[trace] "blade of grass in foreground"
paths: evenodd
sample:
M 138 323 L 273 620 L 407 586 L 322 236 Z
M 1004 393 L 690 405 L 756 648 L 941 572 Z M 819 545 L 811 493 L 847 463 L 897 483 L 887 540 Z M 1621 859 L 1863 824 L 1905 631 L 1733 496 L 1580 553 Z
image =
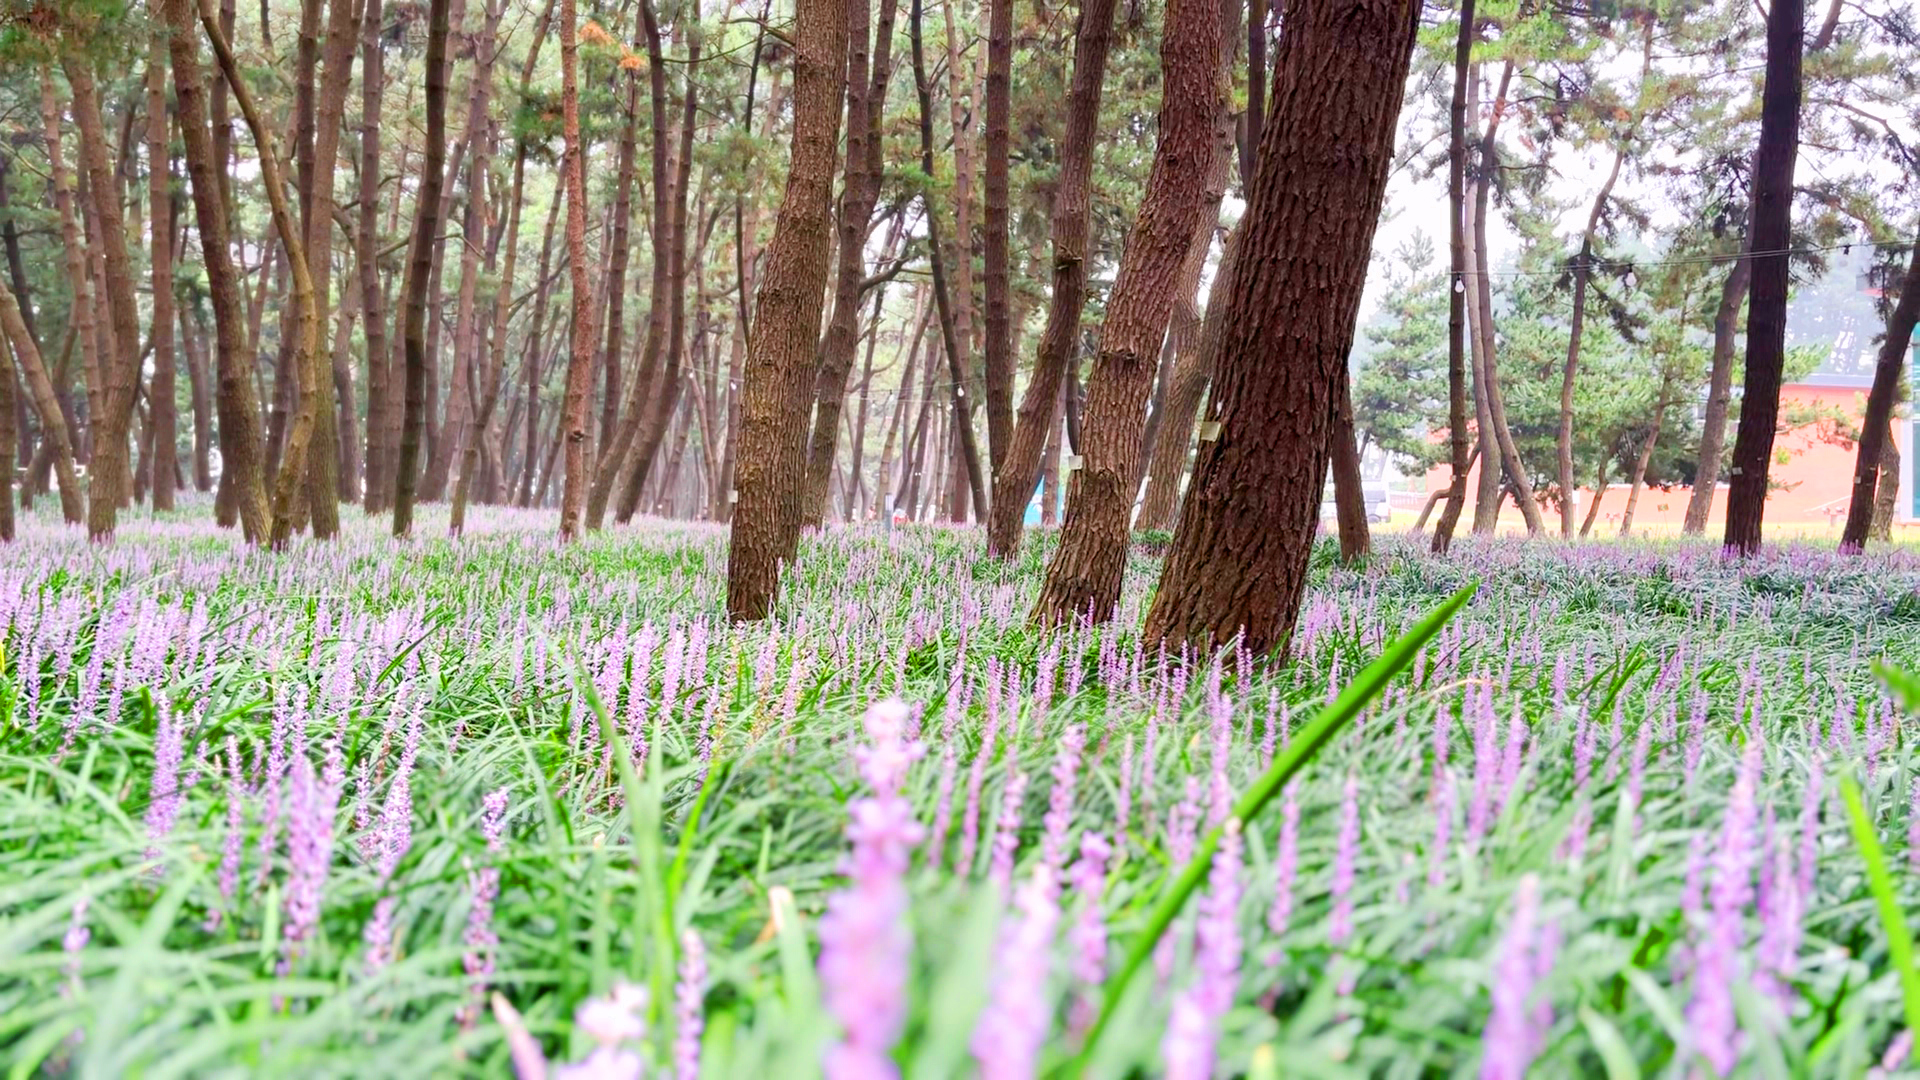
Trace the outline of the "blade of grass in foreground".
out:
M 1286 750 L 1276 757 L 1269 768 L 1232 807 L 1231 818 L 1247 823 L 1337 734 L 1364 709 L 1470 599 L 1478 583 L 1462 588 L 1387 648 L 1378 658 L 1359 672 L 1334 701 L 1301 729 Z M 1081 1052 L 1067 1065 L 1070 1074 L 1082 1074 L 1128 984 L 1204 877 L 1224 832 L 1224 824 L 1209 831 L 1186 866 L 1149 914 L 1147 924 L 1135 937 L 1120 969 L 1108 982 L 1099 1015 L 1087 1033 Z
M 1872 822 L 1865 808 L 1858 784 L 1850 775 L 1841 777 L 1840 786 L 1846 804 L 1855 841 L 1866 864 L 1870 889 L 1874 897 L 1886 935 L 1890 961 L 1900 977 L 1907 1027 L 1920 1033 L 1920 971 L 1915 970 L 1913 940 L 1897 899 L 1885 855 Z

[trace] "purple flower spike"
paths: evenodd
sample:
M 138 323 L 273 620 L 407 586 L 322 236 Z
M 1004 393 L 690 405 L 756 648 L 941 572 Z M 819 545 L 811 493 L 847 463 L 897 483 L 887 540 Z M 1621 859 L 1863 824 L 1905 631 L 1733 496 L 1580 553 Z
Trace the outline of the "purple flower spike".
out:
M 1685 1013 L 1694 1038 L 1694 1048 L 1718 1076 L 1729 1076 L 1737 1062 L 1740 1051 L 1733 996 L 1745 934 L 1744 915 L 1753 895 L 1753 835 L 1757 819 L 1756 791 L 1761 765 L 1758 747 L 1750 744 L 1730 795 L 1718 849 L 1712 860 L 1713 875 L 1708 910 L 1708 925 L 1696 955 L 1693 996 Z
M 1049 985 L 1054 934 L 1059 912 L 1054 896 L 1057 888 L 1049 868 L 1040 864 L 1023 884 L 1014 900 L 1015 913 L 1011 924 L 1002 930 L 997 947 L 989 1000 L 975 1024 L 969 1048 L 981 1067 L 981 1076 L 1019 1080 L 1034 1077 L 1053 1013 Z
M 1357 777 L 1349 772 L 1344 791 L 1341 820 L 1330 887 L 1333 903 L 1328 925 L 1328 942 L 1337 950 L 1350 940 L 1353 930 L 1352 922 L 1354 906 L 1351 891 L 1355 881 L 1355 866 L 1360 836 Z
M 675 1080 L 697 1080 L 700 1070 L 701 1037 L 704 1027 L 704 1001 L 706 990 L 707 971 L 704 946 L 699 936 L 689 928 L 682 933 L 678 984 L 676 988 L 676 1024 L 674 1046 Z
M 1539 926 L 1539 881 L 1530 873 L 1520 881 L 1491 984 L 1492 1009 L 1484 1032 L 1480 1080 L 1524 1080 L 1535 1055 L 1541 1050 L 1552 1016 L 1548 1003 L 1531 1004 L 1536 984 L 1552 968 L 1552 934 L 1543 934 Z

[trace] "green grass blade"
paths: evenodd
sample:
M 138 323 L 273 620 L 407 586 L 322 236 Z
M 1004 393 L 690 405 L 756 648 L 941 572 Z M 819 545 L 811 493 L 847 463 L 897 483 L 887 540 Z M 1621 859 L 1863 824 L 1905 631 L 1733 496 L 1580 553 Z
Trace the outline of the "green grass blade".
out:
M 1906 1022 L 1909 1029 L 1920 1032 L 1920 970 L 1915 970 L 1913 940 L 1897 898 L 1885 855 L 1872 822 L 1865 807 L 1859 786 L 1851 776 L 1842 776 L 1840 785 L 1856 844 L 1866 865 L 1870 889 L 1874 897 L 1887 938 L 1889 957 L 1900 979 Z

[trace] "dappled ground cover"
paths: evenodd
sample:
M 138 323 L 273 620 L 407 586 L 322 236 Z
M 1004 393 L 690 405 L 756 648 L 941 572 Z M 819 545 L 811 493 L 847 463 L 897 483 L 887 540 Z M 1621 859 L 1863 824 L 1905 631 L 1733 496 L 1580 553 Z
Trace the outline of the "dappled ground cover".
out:
M 127 522 L 113 547 L 31 520 L 0 571 L 0 1056 L 16 1076 L 71 1067 L 90 1075 L 503 1075 L 513 1044 L 597 1075 L 871 1075 L 888 1060 L 913 1077 L 1055 1069 L 1076 1053 L 1151 906 L 1216 824 L 1224 837 L 1200 888 L 1119 1001 L 1091 1056 L 1098 1075 L 1521 1075 L 1815 1074 L 1852 1076 L 1905 1062 L 1901 989 L 1838 786 L 1857 776 L 1906 907 L 1920 899 L 1920 796 L 1911 737 L 1870 665 L 1920 660 L 1920 557 L 1901 552 L 1852 559 L 1792 548 L 1734 565 L 1703 546 L 1559 546 L 1462 540 L 1444 561 L 1392 536 L 1364 570 L 1342 571 L 1320 556 L 1291 666 L 1141 651 L 1134 637 L 1155 563 L 1137 553 L 1118 624 L 1043 638 L 1025 625 L 1048 541 L 1009 569 L 985 560 L 979 534 L 933 528 L 837 531 L 807 538 L 772 623 L 724 625 L 724 532 L 663 522 L 557 546 L 548 516 L 483 510 L 463 540 L 396 544 L 371 525 L 275 557 L 197 522 Z M 1263 810 L 1241 823 L 1229 808 L 1343 685 L 1416 620 L 1475 579 L 1474 601 Z

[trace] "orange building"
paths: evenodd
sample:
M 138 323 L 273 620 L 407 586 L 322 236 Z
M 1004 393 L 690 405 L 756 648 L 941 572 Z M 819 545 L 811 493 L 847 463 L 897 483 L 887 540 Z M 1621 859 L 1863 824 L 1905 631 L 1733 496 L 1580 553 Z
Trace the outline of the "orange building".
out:
M 1825 424 L 1808 424 L 1776 437 L 1765 523 L 1795 531 L 1838 531 L 1846 515 L 1856 457 L 1855 446 Z M 1872 380 L 1867 375 L 1815 374 L 1781 389 L 1783 414 L 1795 403 L 1847 415 L 1857 429 Z M 1691 495 L 1690 487 L 1647 488 L 1642 492 L 1634 513 L 1634 530 L 1655 533 L 1680 530 Z M 1920 531 L 1920 509 L 1917 505 L 1915 435 L 1920 422 L 1902 417 L 1893 424 L 1901 459 L 1901 487 L 1896 509 L 1896 523 Z M 1617 534 L 1631 486 L 1623 481 L 1600 492 L 1601 507 L 1593 528 L 1596 535 Z M 1708 531 L 1713 533 L 1724 521 L 1727 486 L 1724 481 L 1717 486 Z M 1430 471 L 1425 478 L 1427 493 L 1445 489 L 1450 476 L 1444 464 Z M 1502 525 L 1520 527 L 1520 512 L 1509 502 L 1503 506 Z M 1595 494 L 1584 487 L 1577 492 L 1579 512 L 1583 519 Z

